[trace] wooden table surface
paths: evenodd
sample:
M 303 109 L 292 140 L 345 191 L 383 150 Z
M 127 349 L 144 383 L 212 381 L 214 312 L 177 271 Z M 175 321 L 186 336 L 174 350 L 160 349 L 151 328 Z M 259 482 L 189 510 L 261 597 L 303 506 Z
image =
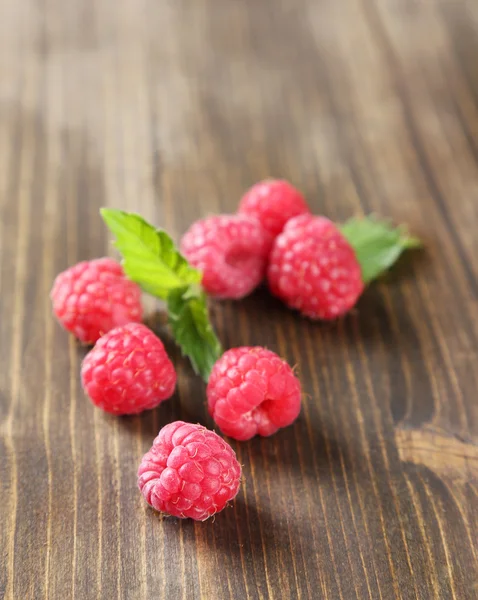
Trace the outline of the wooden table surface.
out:
M 0 0 L 0 237 L 1 259 L 0 336 L 0 597 L 10 599 L 282 599 L 478 599 L 478 167 L 478 5 L 475 0 L 144 0 Z M 145 506 L 136 487 L 136 467 L 161 426 L 177 418 L 213 426 L 205 410 L 205 387 L 175 349 L 171 349 L 180 376 L 176 395 L 157 410 L 132 418 L 111 418 L 93 408 L 80 389 L 79 366 L 85 352 L 53 321 L 48 294 L 55 274 L 78 261 L 114 252 L 97 211 L 102 205 L 135 210 L 179 237 L 191 221 L 215 211 L 233 211 L 243 190 L 268 175 L 286 177 L 303 190 L 314 210 L 337 220 L 372 211 L 406 224 L 425 241 L 426 250 L 402 260 L 393 273 L 367 290 L 353 314 L 335 324 L 312 324 L 284 308 L 263 289 L 241 303 L 214 303 L 213 320 L 224 346 L 264 344 L 298 366 L 306 397 L 299 421 L 271 438 L 233 444 L 244 469 L 245 479 L 234 505 L 209 522 L 164 520 Z M 149 321 L 160 330 L 160 312 Z

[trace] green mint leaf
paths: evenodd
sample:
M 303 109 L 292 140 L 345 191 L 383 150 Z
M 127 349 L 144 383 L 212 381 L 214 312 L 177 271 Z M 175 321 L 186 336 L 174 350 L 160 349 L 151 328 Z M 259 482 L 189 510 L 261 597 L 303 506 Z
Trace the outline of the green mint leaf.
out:
M 143 290 L 155 296 L 167 301 L 170 325 L 177 342 L 185 355 L 189 356 L 195 370 L 207 381 L 212 367 L 222 353 L 222 349 L 209 320 L 206 295 L 200 285 L 202 273 L 190 266 L 186 259 L 180 254 L 172 240 L 166 232 L 155 228 L 138 215 L 114 209 L 102 208 L 101 214 L 106 224 L 116 238 L 116 246 L 123 257 L 123 264 L 126 275 L 141 286 Z
M 110 230 L 116 237 L 115 245 L 123 257 L 123 265 L 126 275 L 141 286 L 143 290 L 157 297 L 166 300 L 170 291 L 191 284 L 199 284 L 202 278 L 201 272 L 191 267 L 184 257 L 180 254 L 171 238 L 164 230 L 156 229 L 137 214 L 124 212 L 116 209 L 102 208 L 100 211 L 103 219 Z
M 170 325 L 176 340 L 180 346 L 184 355 L 188 356 L 196 373 L 200 374 L 206 382 L 214 364 L 222 354 L 222 349 L 209 320 L 206 295 L 200 286 L 195 285 L 171 290 L 167 302 Z
M 355 251 L 362 270 L 362 276 L 365 284 L 376 278 L 393 265 L 405 249 L 421 247 L 421 243 L 419 239 L 408 234 L 406 228 L 402 227 L 394 228 L 390 223 L 377 220 L 374 216 L 363 218 L 352 218 L 340 227 L 342 233 L 353 247 Z

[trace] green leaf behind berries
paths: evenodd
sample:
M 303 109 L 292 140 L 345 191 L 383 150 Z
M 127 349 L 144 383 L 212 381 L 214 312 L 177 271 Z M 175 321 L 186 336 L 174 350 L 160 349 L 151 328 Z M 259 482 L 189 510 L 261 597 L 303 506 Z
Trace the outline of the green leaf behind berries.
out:
M 352 218 L 340 227 L 342 233 L 347 239 L 354 249 L 362 270 L 363 281 L 367 283 L 381 275 L 395 263 L 404 250 L 422 246 L 421 241 L 417 238 L 408 234 L 405 227 L 393 227 L 390 223 L 378 220 L 372 216 L 364 218 Z
M 212 367 L 223 351 L 209 320 L 206 294 L 200 285 L 202 273 L 191 266 L 178 250 L 170 236 L 163 230 L 155 228 L 137 214 L 124 212 L 120 210 L 102 208 L 101 214 L 107 226 L 117 239 L 115 245 L 123 257 L 123 268 L 129 278 L 139 284 L 144 291 L 167 302 L 169 321 L 173 334 L 183 353 L 190 358 L 193 368 L 207 381 Z
M 191 267 L 187 261 L 179 252 L 170 236 L 163 230 L 155 228 L 138 215 L 115 209 L 102 208 L 100 212 L 107 226 L 117 239 L 115 245 L 122 255 L 124 271 L 129 278 L 139 284 L 143 290 L 159 298 L 166 300 L 171 290 L 181 288 L 185 285 L 200 283 L 202 276 L 201 272 Z
M 207 381 L 213 366 L 222 353 L 221 345 L 214 332 L 209 319 L 206 293 L 198 286 L 191 286 L 186 288 L 172 290 L 168 297 L 167 304 L 168 308 L 169 322 L 175 338 L 185 355 L 189 356 L 194 370 L 198 373 Z

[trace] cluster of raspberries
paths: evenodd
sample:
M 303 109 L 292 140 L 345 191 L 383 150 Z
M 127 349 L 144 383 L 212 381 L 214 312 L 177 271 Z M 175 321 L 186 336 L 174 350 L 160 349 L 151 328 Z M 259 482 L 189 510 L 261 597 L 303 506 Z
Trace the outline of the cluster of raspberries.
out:
M 212 216 L 194 223 L 181 239 L 181 251 L 191 264 L 203 272 L 203 286 L 209 295 L 220 298 L 239 299 L 252 292 L 266 277 L 271 292 L 292 308 L 313 319 L 334 319 L 348 312 L 356 303 L 364 288 L 360 267 L 353 248 L 333 223 L 326 218 L 312 215 L 305 200 L 298 190 L 284 180 L 266 180 L 253 186 L 241 199 L 237 215 Z
M 352 308 L 363 289 L 360 268 L 352 248 L 332 222 L 322 217 L 313 216 L 301 194 L 284 180 L 268 180 L 255 185 L 242 197 L 237 215 L 213 216 L 193 224 L 181 240 L 181 251 L 191 264 L 203 272 L 202 285 L 208 294 L 220 298 L 240 298 L 248 294 L 267 277 L 271 291 L 288 305 L 312 318 L 333 319 Z M 95 344 L 82 363 L 81 376 L 84 389 L 95 405 L 108 412 L 118 415 L 135 414 L 155 407 L 173 395 L 176 384 L 176 371 L 160 339 L 142 323 L 141 291 L 138 285 L 126 278 L 121 265 L 108 257 L 78 264 L 57 276 L 51 292 L 54 313 L 62 325 L 84 343 Z M 138 485 L 146 501 L 157 510 L 182 518 L 205 520 L 224 508 L 236 495 L 240 486 L 241 468 L 231 447 L 215 433 L 199 425 L 175 421 L 163 428 L 139 466 Z M 299 415 L 301 404 L 300 382 L 289 365 L 273 352 L 261 347 L 241 347 L 227 350 L 213 367 L 207 387 L 208 411 L 222 433 L 237 440 L 247 440 L 256 435 L 269 436 L 294 422 Z

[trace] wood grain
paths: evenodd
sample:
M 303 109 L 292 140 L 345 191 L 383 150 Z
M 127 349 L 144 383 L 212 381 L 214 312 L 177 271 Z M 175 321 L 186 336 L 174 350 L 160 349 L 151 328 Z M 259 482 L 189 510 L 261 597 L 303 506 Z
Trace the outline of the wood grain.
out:
M 8 599 L 278 599 L 283 598 L 464 600 L 478 598 L 478 261 L 478 5 L 472 0 L 302 0 L 262 1 L 176 0 L 0 0 L 0 459 L 0 597 Z M 114 419 L 94 410 L 81 391 L 78 368 L 85 352 L 52 320 L 48 294 L 55 274 L 75 262 L 111 252 L 98 212 L 103 205 L 138 211 L 179 237 L 191 221 L 214 211 L 233 211 L 243 190 L 268 175 L 286 177 L 304 191 L 314 210 L 338 220 L 372 211 L 407 224 L 425 240 L 426 252 L 403 260 L 393 273 L 367 290 L 354 313 L 336 324 L 313 324 L 286 310 L 263 289 L 240 303 L 214 303 L 211 314 L 224 345 L 261 344 L 277 351 L 298 367 L 307 397 L 298 423 L 272 437 L 234 445 L 246 476 L 236 503 L 210 523 L 164 520 L 144 505 L 136 487 L 136 466 L 161 426 L 177 418 L 213 425 L 205 412 L 205 387 L 169 342 L 158 307 L 149 302 L 150 323 L 166 341 L 180 372 L 176 396 L 157 410 L 139 417 Z

